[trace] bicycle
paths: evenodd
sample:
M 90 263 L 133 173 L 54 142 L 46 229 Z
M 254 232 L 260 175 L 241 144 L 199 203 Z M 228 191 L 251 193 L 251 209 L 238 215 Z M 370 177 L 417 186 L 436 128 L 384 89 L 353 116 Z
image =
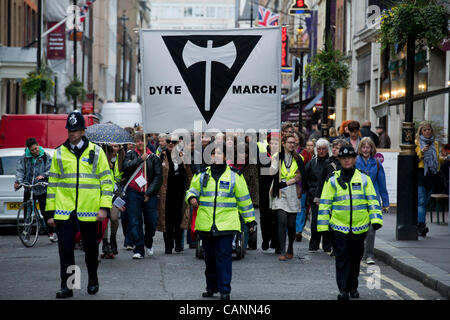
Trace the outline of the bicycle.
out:
M 17 218 L 17 223 L 18 235 L 21 241 L 25 247 L 33 247 L 38 239 L 40 230 L 42 234 L 48 232 L 48 228 L 45 222 L 44 218 L 39 211 L 36 206 L 36 200 L 33 199 L 33 187 L 38 186 L 46 186 L 49 184 L 46 182 L 38 182 L 34 184 L 27 184 L 21 183 L 19 188 L 22 186 L 31 190 L 31 194 L 30 199 L 24 202 L 20 207 L 18 211 Z

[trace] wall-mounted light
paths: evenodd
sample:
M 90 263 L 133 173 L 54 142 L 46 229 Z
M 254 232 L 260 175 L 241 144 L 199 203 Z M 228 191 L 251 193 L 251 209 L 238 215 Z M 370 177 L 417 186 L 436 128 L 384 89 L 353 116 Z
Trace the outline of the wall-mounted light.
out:
M 425 92 L 427 87 L 426 84 L 419 84 L 418 86 L 419 90 L 423 91 L 424 92 Z
M 315 105 L 313 108 L 313 112 L 316 113 L 317 109 Z
M 328 119 L 333 120 L 337 119 L 336 118 L 336 113 L 334 113 L 330 115 L 329 114 Z

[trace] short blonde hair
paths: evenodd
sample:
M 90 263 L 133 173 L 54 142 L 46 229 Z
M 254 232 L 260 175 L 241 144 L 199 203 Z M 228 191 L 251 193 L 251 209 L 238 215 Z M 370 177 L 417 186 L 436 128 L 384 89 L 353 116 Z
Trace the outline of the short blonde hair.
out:
M 370 156 L 373 157 L 375 156 L 376 152 L 376 146 L 372 139 L 369 137 L 363 137 L 359 144 L 357 152 L 361 157 L 362 155 L 362 149 L 363 145 L 368 144 L 371 148 Z

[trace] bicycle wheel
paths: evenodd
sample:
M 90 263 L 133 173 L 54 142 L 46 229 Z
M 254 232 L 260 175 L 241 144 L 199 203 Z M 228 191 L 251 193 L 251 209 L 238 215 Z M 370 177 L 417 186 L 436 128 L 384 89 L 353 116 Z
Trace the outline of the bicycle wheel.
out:
M 37 241 L 39 233 L 39 222 L 37 216 L 36 208 L 32 204 L 31 202 L 26 202 L 19 208 L 17 216 L 17 223 L 18 235 L 20 239 L 24 246 L 29 247 L 34 246 Z

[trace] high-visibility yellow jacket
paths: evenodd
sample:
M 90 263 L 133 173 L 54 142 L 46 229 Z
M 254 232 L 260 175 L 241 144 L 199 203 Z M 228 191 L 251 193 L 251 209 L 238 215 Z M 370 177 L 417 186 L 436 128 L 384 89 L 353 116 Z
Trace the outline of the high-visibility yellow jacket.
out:
M 330 226 L 333 230 L 348 234 L 350 231 L 355 234 L 360 234 L 368 231 L 369 227 L 369 223 L 373 223 L 383 224 L 381 208 L 371 179 L 366 175 L 355 169 L 354 174 L 346 189 L 343 189 L 337 180 L 341 174 L 341 170 L 336 171 L 332 177 L 326 182 L 322 191 L 318 213 L 317 228 L 319 232 L 324 231 L 328 231 Z
M 97 145 L 87 140 L 83 139 L 88 144 L 79 158 L 64 144 L 59 147 L 55 150 L 49 174 L 49 181 L 47 193 L 46 211 L 54 211 L 54 220 L 65 220 L 69 219 L 71 212 L 76 210 L 77 216 L 80 221 L 95 221 L 100 208 L 112 208 L 113 184 L 111 177 L 111 171 L 104 151 Z M 93 155 L 93 162 L 89 163 Z
M 120 171 L 119 168 L 119 162 L 118 158 L 117 158 L 114 165 L 114 167 L 115 168 L 111 169 L 112 182 L 113 180 L 114 184 L 118 186 L 120 183 L 122 179 L 123 175 L 123 171 Z
M 293 178 L 295 178 L 297 171 L 299 168 L 296 160 L 293 157 L 291 166 L 288 171 L 287 169 L 284 161 L 282 161 L 281 168 L 281 179 L 286 182 Z
M 228 167 L 217 182 L 211 175 L 211 168 L 208 167 L 197 173 L 193 178 L 190 185 L 190 189 L 186 191 L 186 203 L 192 197 L 198 198 L 199 204 L 195 226 L 195 230 L 204 232 L 215 231 L 213 227 L 215 224 L 217 231 L 241 231 L 241 224 L 239 214 L 243 217 L 245 223 L 255 221 L 255 214 L 254 210 L 246 182 L 242 174 Z M 203 183 L 207 183 L 205 187 Z M 204 181 L 208 178 L 207 182 Z

